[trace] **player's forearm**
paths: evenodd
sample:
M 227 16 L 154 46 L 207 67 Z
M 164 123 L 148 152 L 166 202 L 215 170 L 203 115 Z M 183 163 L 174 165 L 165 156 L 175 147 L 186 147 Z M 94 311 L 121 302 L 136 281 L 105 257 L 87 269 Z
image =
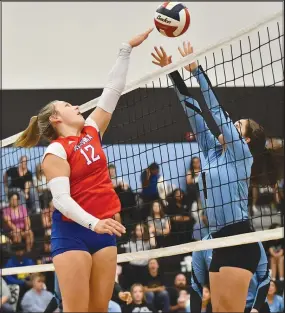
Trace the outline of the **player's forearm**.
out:
M 94 231 L 95 227 L 100 220 L 88 213 L 75 201 L 71 198 L 70 193 L 70 183 L 68 177 L 57 177 L 48 182 L 48 184 L 52 194 L 53 198 L 53 203 L 56 209 L 60 211 L 63 215 L 77 223 L 89 229 Z
M 128 44 L 124 43 L 121 48 L 117 59 L 113 67 L 108 76 L 107 83 L 100 98 L 99 102 L 97 106 L 101 108 L 105 111 L 112 114 L 123 91 L 125 87 L 128 70 L 130 58 L 131 50 L 132 52 L 132 47 Z

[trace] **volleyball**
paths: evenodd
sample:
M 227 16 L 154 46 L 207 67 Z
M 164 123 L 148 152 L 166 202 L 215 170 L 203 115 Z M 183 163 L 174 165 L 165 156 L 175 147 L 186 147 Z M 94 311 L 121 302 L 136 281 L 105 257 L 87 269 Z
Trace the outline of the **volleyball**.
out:
M 190 23 L 190 15 L 189 11 L 185 5 L 179 2 L 165 2 L 159 6 L 156 11 L 155 14 L 154 22 L 157 29 L 162 35 L 169 37 L 177 37 L 183 34 L 188 30 Z

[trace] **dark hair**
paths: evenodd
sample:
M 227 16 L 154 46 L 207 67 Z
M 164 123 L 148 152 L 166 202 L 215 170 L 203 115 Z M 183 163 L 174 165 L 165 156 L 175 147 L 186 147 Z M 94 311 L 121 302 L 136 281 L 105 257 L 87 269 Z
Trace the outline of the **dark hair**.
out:
M 162 219 L 165 215 L 162 203 L 160 200 L 156 200 L 154 201 L 153 201 L 151 206 L 150 215 L 153 219 L 154 217 L 153 207 L 154 203 L 158 203 L 160 207 L 160 215 Z
M 159 266 L 159 262 L 157 258 L 152 258 L 148 260 L 148 266 L 149 264 L 152 260 L 155 260 Z
M 272 155 L 270 151 L 265 147 L 266 143 L 266 138 L 264 128 L 252 119 L 249 118 L 245 136 L 251 139 L 248 144 L 251 153 L 253 157 L 253 164 L 251 170 L 251 181 L 252 185 L 274 185 L 277 181 L 277 177 L 276 166 Z
M 131 240 L 134 242 L 138 241 L 137 240 L 136 235 L 135 231 L 136 233 L 136 228 L 137 226 L 141 226 L 143 229 L 142 240 L 145 241 L 149 241 L 150 237 L 150 236 L 147 225 L 143 223 L 137 223 L 135 226 L 134 230 L 132 231 Z
M 108 167 L 108 169 L 113 169 L 111 168 L 115 169 L 116 169 L 116 168 L 114 164 L 109 164 Z
M 15 194 L 17 196 L 17 200 L 19 200 L 20 199 L 19 194 L 18 192 L 12 191 L 13 192 L 9 192 L 8 195 L 9 203 L 11 200 L 11 199 Z
M 11 248 L 12 252 L 22 251 L 26 251 L 26 246 L 22 241 L 21 243 L 17 243 L 12 245 Z
M 200 162 L 200 158 L 196 156 L 195 156 L 191 158 L 190 165 L 190 169 L 189 167 L 192 176 L 194 177 L 195 174 L 193 164 L 194 164 L 194 160 L 198 159 Z
M 159 170 L 159 165 L 157 163 L 153 162 L 153 163 L 149 165 L 149 169 L 152 170 Z
M 177 188 L 173 191 L 172 196 L 175 200 L 175 195 L 177 191 L 181 191 L 180 192 L 183 197 L 185 196 L 185 192 L 181 189 L 179 188 Z

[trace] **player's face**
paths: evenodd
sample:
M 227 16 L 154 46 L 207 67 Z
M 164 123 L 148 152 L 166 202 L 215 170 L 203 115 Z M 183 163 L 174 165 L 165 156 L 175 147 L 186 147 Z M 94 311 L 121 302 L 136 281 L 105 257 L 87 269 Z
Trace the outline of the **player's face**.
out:
M 183 275 L 180 274 L 176 276 L 175 281 L 175 285 L 178 287 L 182 287 L 186 286 L 186 277 Z
M 132 297 L 135 302 L 138 302 L 143 300 L 143 296 L 144 296 L 143 290 L 141 286 L 135 286 L 133 289 L 132 293 Z
M 73 106 L 69 103 L 62 101 L 58 101 L 55 105 L 55 109 L 57 113 L 57 117 L 61 123 L 62 123 L 71 127 L 82 129 L 84 125 L 85 121 L 79 110 L 79 106 Z
M 153 213 L 157 214 L 160 213 L 160 206 L 158 202 L 154 202 L 153 205 Z
M 236 121 L 234 125 L 235 125 L 235 126 L 242 137 L 245 137 L 247 128 L 248 126 L 249 121 L 246 119 L 241 119 L 237 121 Z
M 210 299 L 210 291 L 207 287 L 203 287 L 203 301 L 209 301 Z

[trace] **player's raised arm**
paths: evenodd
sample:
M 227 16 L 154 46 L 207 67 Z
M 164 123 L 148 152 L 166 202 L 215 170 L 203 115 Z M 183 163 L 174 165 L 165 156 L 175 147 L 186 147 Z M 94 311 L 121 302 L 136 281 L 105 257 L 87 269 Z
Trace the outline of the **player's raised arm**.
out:
M 202 115 L 202 112 L 198 102 L 194 98 L 190 93 L 186 85 L 179 72 L 175 71 L 169 75 L 179 100 L 188 118 L 190 124 L 205 159 L 211 159 L 215 154 L 217 148 L 221 150 L 221 145 L 209 129 Z M 168 64 L 172 63 L 172 57 L 167 55 L 163 47 L 159 48 L 155 47 L 155 52 L 151 53 L 151 54 L 154 59 L 152 63 L 161 67 L 167 66 Z M 187 66 L 185 70 L 189 70 L 191 66 Z M 194 64 L 191 65 L 193 68 Z
M 213 117 L 223 136 L 220 140 L 225 146 L 229 151 L 233 159 L 244 159 L 245 156 L 251 156 L 250 150 L 243 139 L 226 112 L 222 108 L 213 90 L 212 86 L 208 77 L 201 66 L 196 63 L 192 63 L 186 69 L 190 71 L 196 78 L 199 84 L 206 103 Z M 178 48 L 180 53 L 183 57 L 193 53 L 193 48 L 189 42 L 183 42 L 183 48 Z
M 132 48 L 139 46 L 143 41 L 147 39 L 153 28 L 151 28 L 145 32 L 134 37 L 127 43 L 123 43 L 121 47 L 115 64 L 110 72 L 108 76 L 107 82 L 99 101 L 98 105 L 88 118 L 91 118 L 97 125 L 99 129 L 101 136 L 102 137 L 108 126 L 110 122 L 113 113 L 117 105 L 119 99 L 125 87 L 129 64 Z

